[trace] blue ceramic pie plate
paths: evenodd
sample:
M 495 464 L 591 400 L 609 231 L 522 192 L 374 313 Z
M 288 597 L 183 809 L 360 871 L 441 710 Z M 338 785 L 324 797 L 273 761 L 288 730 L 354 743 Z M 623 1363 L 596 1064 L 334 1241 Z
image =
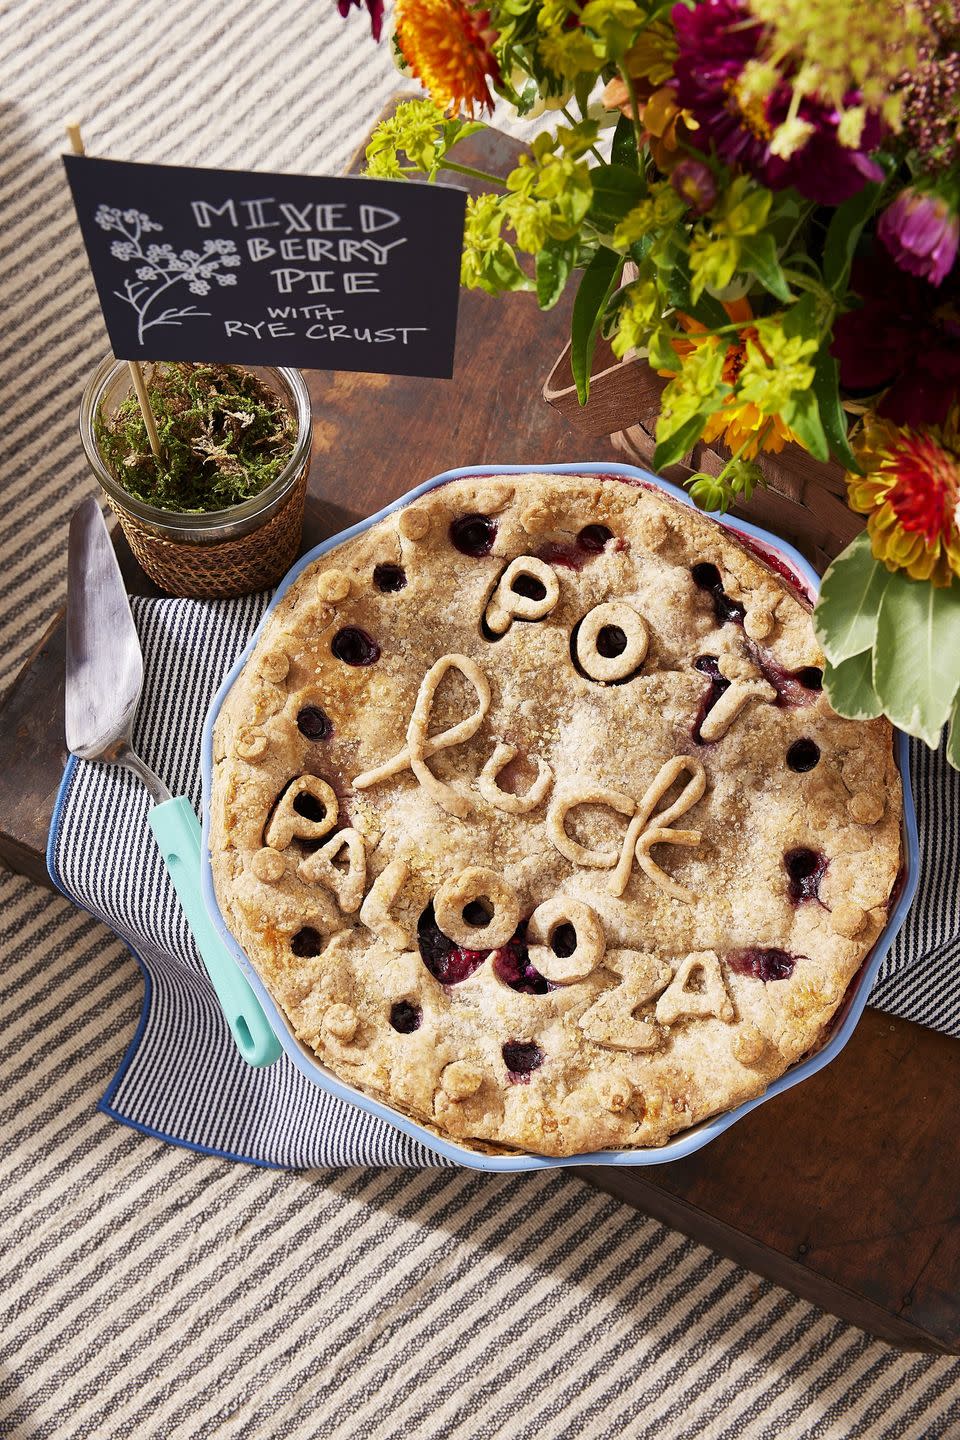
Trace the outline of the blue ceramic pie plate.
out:
M 606 1150 L 559 1158 L 512 1152 L 487 1153 L 442 1136 L 333 1075 L 296 1037 L 223 919 L 215 895 L 209 849 L 209 827 L 214 725 L 222 702 L 252 652 L 275 606 L 304 570 L 319 557 L 435 487 L 462 477 L 539 473 L 619 477 L 657 487 L 683 505 L 692 503 L 681 489 L 639 468 L 612 464 L 585 464 L 465 467 L 448 471 L 427 481 L 367 519 L 316 546 L 295 565 L 279 587 L 263 619 L 214 696 L 203 730 L 201 761 L 203 797 L 202 889 L 209 916 L 253 988 L 290 1061 L 310 1080 L 330 1094 L 384 1120 L 446 1159 L 469 1168 L 490 1171 L 522 1171 L 577 1165 L 644 1166 L 675 1161 L 705 1146 L 753 1109 L 822 1069 L 843 1049 L 857 1024 L 880 966 L 903 923 L 918 884 L 919 848 L 908 766 L 906 736 L 897 731 L 894 750 L 903 785 L 903 865 L 899 893 L 884 930 L 852 983 L 823 1044 L 813 1053 L 796 1063 L 757 1097 L 680 1133 L 663 1146 L 631 1150 Z M 738 518 L 713 517 L 774 568 L 788 573 L 811 601 L 816 595 L 820 579 L 797 550 L 768 532 Z

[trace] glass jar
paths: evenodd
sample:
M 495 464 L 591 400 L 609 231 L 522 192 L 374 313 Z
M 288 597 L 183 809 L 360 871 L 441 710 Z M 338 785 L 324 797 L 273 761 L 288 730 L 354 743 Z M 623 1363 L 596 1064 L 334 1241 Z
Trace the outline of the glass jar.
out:
M 292 456 L 278 477 L 254 497 L 226 509 L 199 513 L 166 511 L 128 495 L 106 463 L 97 446 L 94 421 L 101 407 L 109 417 L 133 391 L 129 365 L 110 356 L 99 365 L 83 392 L 80 410 L 80 433 L 86 457 L 121 525 L 132 552 L 148 576 L 169 595 L 214 598 L 243 595 L 275 585 L 296 560 L 300 547 L 312 432 L 310 398 L 303 376 L 296 369 L 248 366 L 238 367 L 255 375 L 284 401 L 297 428 Z

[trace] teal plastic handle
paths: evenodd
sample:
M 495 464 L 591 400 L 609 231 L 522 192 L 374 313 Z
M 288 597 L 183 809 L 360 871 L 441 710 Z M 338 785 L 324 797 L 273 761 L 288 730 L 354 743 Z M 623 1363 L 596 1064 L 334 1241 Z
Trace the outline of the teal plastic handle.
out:
M 220 1005 L 240 1054 L 251 1066 L 262 1067 L 274 1063 L 282 1053 L 282 1048 L 248 982 L 211 922 L 200 889 L 201 857 L 201 829 L 187 797 L 177 797 L 154 806 L 149 813 L 149 822 Z

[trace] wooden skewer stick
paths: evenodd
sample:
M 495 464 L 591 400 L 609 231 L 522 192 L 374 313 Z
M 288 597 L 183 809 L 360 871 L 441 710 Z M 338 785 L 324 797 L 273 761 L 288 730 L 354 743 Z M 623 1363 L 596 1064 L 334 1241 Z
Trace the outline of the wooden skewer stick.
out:
M 150 403 L 143 372 L 140 363 L 136 361 L 128 361 L 131 378 L 144 421 L 151 450 L 158 464 L 162 464 L 163 458 L 156 422 Z M 66 124 L 66 131 L 73 153 L 82 156 L 86 153 L 79 122 L 71 121 Z

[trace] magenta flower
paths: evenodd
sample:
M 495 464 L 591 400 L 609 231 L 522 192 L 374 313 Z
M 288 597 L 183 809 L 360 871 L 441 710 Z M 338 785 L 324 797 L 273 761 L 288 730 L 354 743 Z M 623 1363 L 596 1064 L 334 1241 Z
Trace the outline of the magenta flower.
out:
M 956 211 L 943 196 L 933 192 L 923 192 L 907 186 L 880 216 L 877 226 L 877 234 L 886 249 L 900 268 L 939 287 L 951 270 L 957 257 L 960 225 Z
M 691 138 L 705 149 L 714 144 L 721 159 L 746 171 L 774 190 L 794 186 L 806 197 L 820 204 L 836 205 L 858 191 L 868 180 L 881 181 L 884 171 L 868 154 L 881 142 L 884 127 L 876 113 L 868 113 L 858 148 L 841 146 L 838 137 L 840 116 L 836 108 L 805 97 L 797 116 L 813 128 L 803 147 L 786 159 L 771 154 L 770 141 L 777 126 L 788 117 L 792 94 L 789 77 L 784 77 L 767 99 L 740 96 L 737 82 L 747 62 L 759 54 L 764 26 L 754 20 L 743 0 L 702 0 L 691 9 L 678 2 L 670 12 L 680 50 L 673 69 L 679 104 L 693 113 L 701 128 Z
M 365 2 L 370 18 L 371 33 L 375 41 L 380 40 L 384 10 L 384 0 L 337 0 L 337 7 L 341 16 L 345 18 L 349 13 L 353 5 L 362 9 Z

